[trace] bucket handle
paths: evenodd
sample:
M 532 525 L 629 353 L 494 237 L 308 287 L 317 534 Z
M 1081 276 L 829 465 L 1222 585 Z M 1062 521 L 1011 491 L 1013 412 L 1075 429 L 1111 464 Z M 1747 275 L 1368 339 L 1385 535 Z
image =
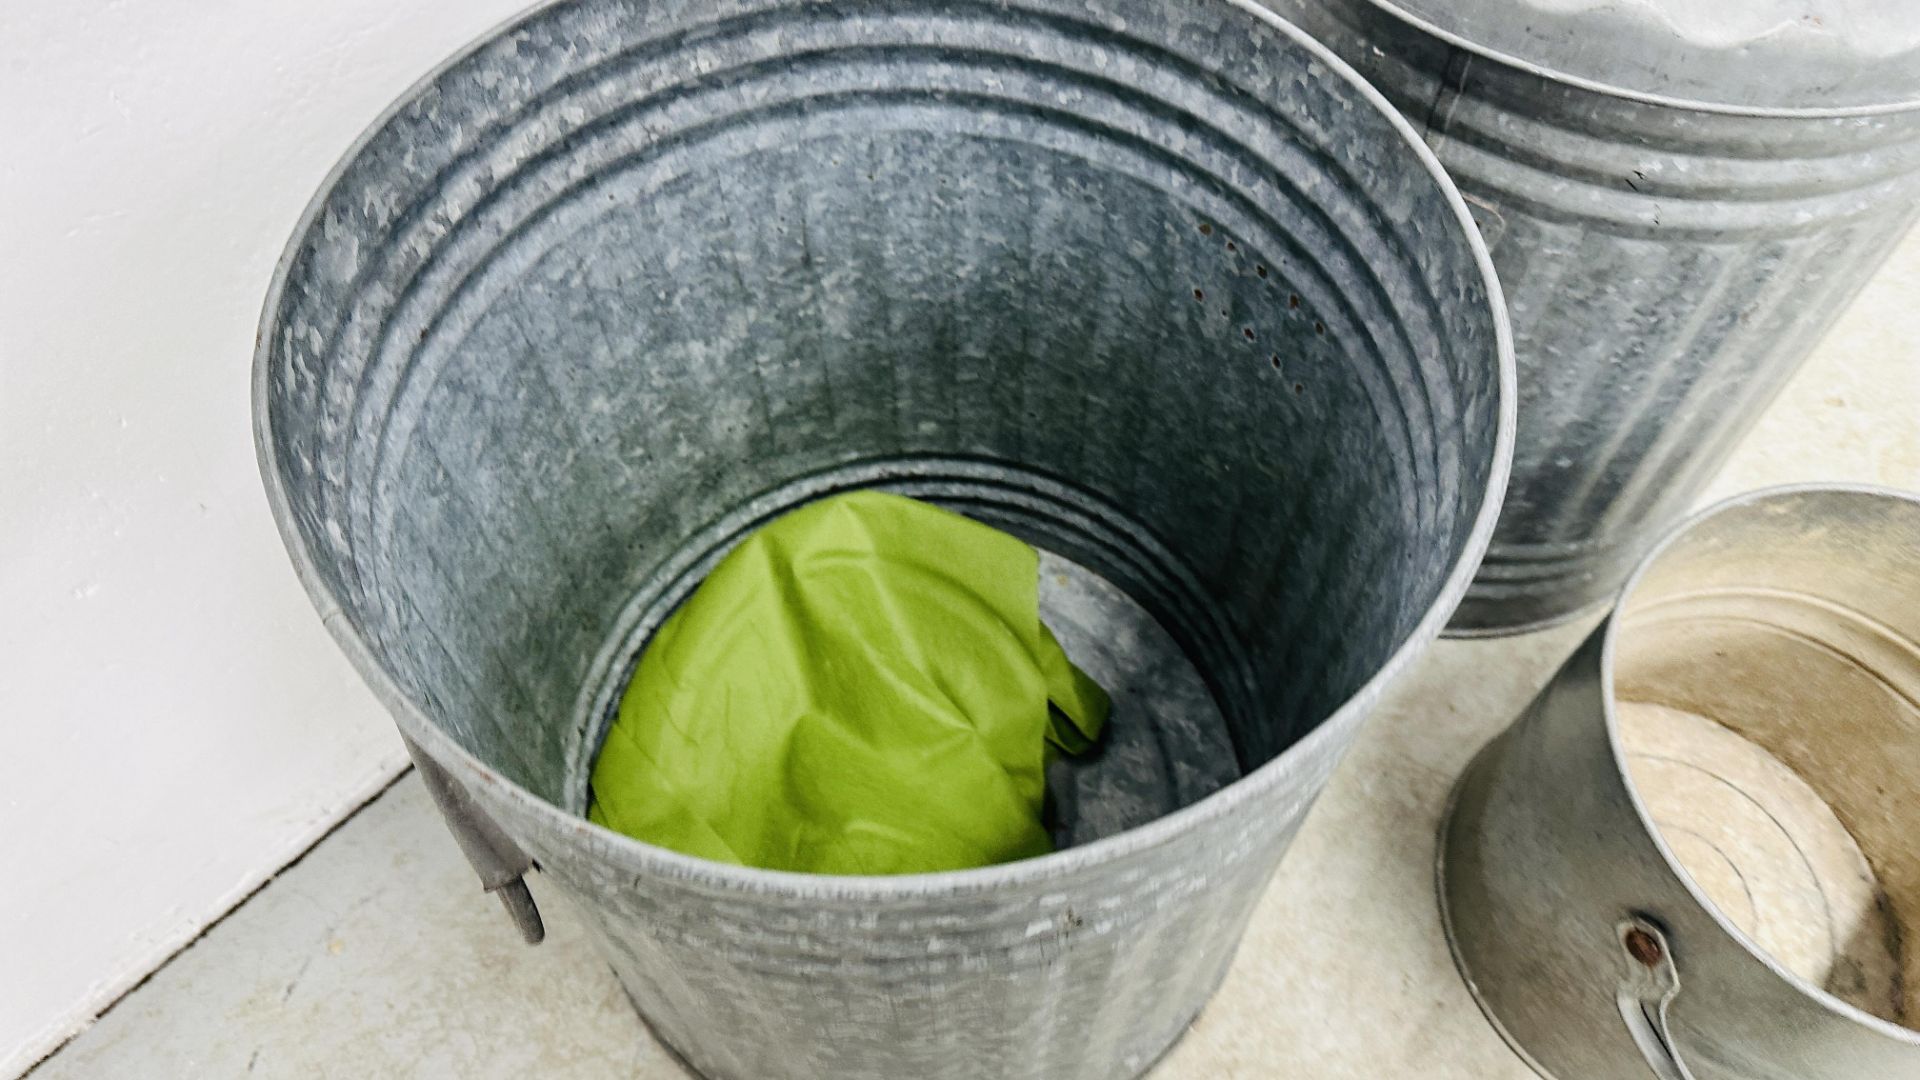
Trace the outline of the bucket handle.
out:
M 1617 1005 L 1630 1034 L 1658 1080 L 1696 1080 L 1692 1072 L 1682 1060 L 1670 1026 L 1669 1008 L 1681 989 L 1666 932 L 1650 918 L 1637 916 L 1617 924 L 1619 942 L 1627 954 L 1627 974 L 1617 992 Z
M 544 923 L 523 876 L 534 867 L 531 858 L 483 811 L 463 786 L 409 738 L 401 736 L 420 775 L 453 836 L 480 879 L 484 890 L 497 895 L 526 944 L 537 945 L 544 939 Z

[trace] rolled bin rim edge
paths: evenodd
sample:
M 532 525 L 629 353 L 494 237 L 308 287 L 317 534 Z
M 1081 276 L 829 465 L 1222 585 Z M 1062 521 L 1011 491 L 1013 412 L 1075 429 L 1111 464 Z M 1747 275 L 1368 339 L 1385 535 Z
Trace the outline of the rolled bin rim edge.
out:
M 1660 538 L 1637 564 L 1614 599 L 1614 606 L 1596 632 L 1602 635 L 1600 662 L 1601 697 L 1610 755 L 1636 816 L 1671 874 L 1716 927 L 1777 977 L 1830 1012 L 1860 1024 L 1891 1039 L 1920 1049 L 1920 1031 L 1877 1017 L 1841 999 L 1784 967 L 1742 930 L 1735 926 L 1686 872 L 1655 821 L 1632 778 L 1620 729 L 1614 693 L 1615 660 L 1619 634 L 1618 613 L 1649 571 L 1687 532 L 1725 513 L 1782 498 L 1811 494 L 1842 494 L 1891 499 L 1908 503 L 1920 512 L 1920 494 L 1874 483 L 1804 483 L 1766 487 L 1733 495 L 1692 514 Z
M 1480 272 L 1493 327 L 1498 399 L 1493 458 L 1473 525 L 1428 612 L 1369 679 L 1306 735 L 1264 764 L 1213 794 L 1135 829 L 1032 859 L 966 870 L 878 877 L 818 875 L 731 865 L 685 855 L 607 830 L 540 798 L 479 760 L 426 717 L 380 666 L 363 637 L 341 615 L 294 520 L 271 428 L 269 370 L 275 323 L 294 264 L 329 195 L 371 142 L 442 76 L 503 34 L 573 0 L 544 0 L 491 27 L 435 65 L 382 110 L 329 169 L 294 226 L 269 284 L 256 334 L 250 399 L 257 462 L 274 522 L 304 590 L 340 649 L 402 730 L 470 785 L 492 790 L 556 833 L 572 831 L 594 856 L 634 870 L 750 893 L 860 900 L 902 900 L 979 892 L 1054 880 L 1170 843 L 1266 794 L 1281 783 L 1302 746 L 1358 724 L 1417 655 L 1436 640 L 1465 596 L 1491 540 L 1509 479 L 1516 434 L 1517 386 L 1511 327 L 1491 256 L 1455 184 L 1424 140 L 1384 96 L 1343 60 L 1301 30 L 1253 0 L 1214 0 L 1269 25 L 1346 83 L 1394 128 L 1438 187 Z
M 1577 75 L 1479 43 L 1407 11 L 1392 0 L 1364 0 L 1379 11 L 1456 49 L 1539 78 L 1599 95 L 1652 106 L 1710 114 L 1766 119 L 1803 120 L 1865 118 L 1920 110 L 1920 99 L 1861 105 L 1803 107 L 1746 106 L 1670 96 L 1632 89 Z

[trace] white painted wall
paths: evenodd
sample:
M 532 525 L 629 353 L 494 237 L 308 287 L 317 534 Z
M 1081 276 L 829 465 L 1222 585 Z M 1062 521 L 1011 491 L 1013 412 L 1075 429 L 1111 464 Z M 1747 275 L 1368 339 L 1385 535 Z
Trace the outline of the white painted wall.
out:
M 524 0 L 198 0 L 67 0 L 0 4 L 0 876 L 0 1077 L 20 1072 L 297 853 L 400 768 L 405 757 L 387 719 L 333 648 L 296 584 L 267 513 L 250 446 L 247 381 L 255 322 L 273 265 L 299 213 L 337 156 L 391 99 L 441 58 L 522 6 Z

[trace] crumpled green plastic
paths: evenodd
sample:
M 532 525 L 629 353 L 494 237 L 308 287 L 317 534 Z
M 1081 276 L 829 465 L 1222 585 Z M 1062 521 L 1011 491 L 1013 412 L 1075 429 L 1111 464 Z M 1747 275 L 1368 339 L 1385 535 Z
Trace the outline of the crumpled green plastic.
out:
M 593 768 L 590 819 L 624 834 L 686 854 L 746 866 L 827 874 L 888 875 L 986 866 L 1046 854 L 1053 846 L 1041 819 L 1046 767 L 1058 752 L 1083 753 L 1097 741 L 1110 705 L 1104 690 L 1071 663 L 1038 614 L 1038 553 L 1024 542 L 971 519 L 902 496 L 860 490 L 806 504 L 763 527 L 727 555 L 647 644 Z

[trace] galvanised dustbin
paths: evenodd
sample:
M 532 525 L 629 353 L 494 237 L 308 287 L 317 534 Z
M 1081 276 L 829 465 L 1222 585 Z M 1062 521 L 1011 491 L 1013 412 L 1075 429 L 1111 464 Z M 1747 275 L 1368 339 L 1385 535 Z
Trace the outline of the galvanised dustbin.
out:
M 1518 433 L 1513 477 L 1495 540 L 1451 630 L 1463 634 L 1505 634 L 1561 621 L 1607 600 L 1651 542 L 1685 514 L 1738 442 L 1920 213 L 1920 15 L 1907 0 L 1818 0 L 1789 4 L 1735 0 L 1650 0 L 1628 4 L 1562 0 L 1266 0 L 1358 68 L 1418 127 L 1466 196 L 1491 250 L 1510 305 L 1519 373 Z
M 521 876 L 534 864 L 580 909 L 632 999 L 660 1036 L 705 1075 L 728 1078 L 1113 1078 L 1141 1073 L 1184 1031 L 1223 976 L 1253 905 L 1316 794 L 1386 684 L 1436 635 L 1465 591 L 1496 515 L 1511 444 L 1511 363 L 1503 303 L 1466 208 L 1414 132 L 1339 60 L 1262 9 L 1238 0 L 816 3 L 579 1 L 541 8 L 469 48 L 416 87 L 351 150 L 300 223 L 265 307 L 255 379 L 258 444 L 267 489 L 296 567 L 337 640 L 391 709 L 465 850 L 532 939 L 539 923 Z M 1082 830 L 1051 856 L 967 872 L 879 879 L 793 875 L 708 863 L 604 831 L 584 819 L 589 771 L 618 689 L 651 628 L 747 530 L 805 499 L 862 485 L 916 494 L 1009 530 L 1044 549 L 1043 612 L 1117 699 L 1106 751 L 1071 787 Z

